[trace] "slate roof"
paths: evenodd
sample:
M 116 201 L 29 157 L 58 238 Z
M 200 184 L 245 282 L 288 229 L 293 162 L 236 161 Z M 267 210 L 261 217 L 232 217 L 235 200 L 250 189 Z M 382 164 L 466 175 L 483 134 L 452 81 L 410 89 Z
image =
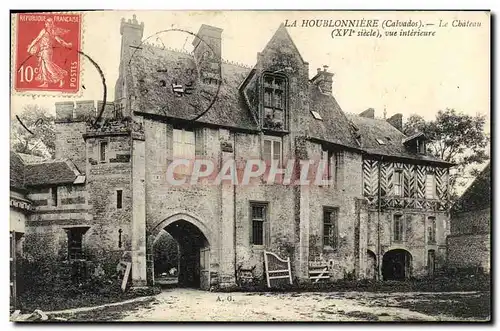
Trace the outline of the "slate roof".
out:
M 15 152 L 17 153 L 14 154 L 16 154 L 21 158 L 23 162 L 27 164 L 32 163 L 38 163 L 43 162 L 48 160 L 42 157 L 28 154 Z
M 180 119 L 190 120 L 195 118 L 207 109 L 213 99 L 216 100 L 210 108 L 197 122 L 215 124 L 222 126 L 240 128 L 251 130 L 258 130 L 257 124 L 250 112 L 245 106 L 244 101 L 239 92 L 239 86 L 247 76 L 251 69 L 222 61 L 221 68 L 223 81 L 219 89 L 217 84 L 208 85 L 204 84 L 203 89 L 212 95 L 204 99 L 199 88 L 195 84 L 193 94 L 176 97 L 173 92 L 171 84 L 175 81 L 179 84 L 187 84 L 191 78 L 190 70 L 196 71 L 194 60 L 191 54 L 160 48 L 152 45 L 142 44 L 140 49 L 135 50 L 129 63 L 127 75 L 127 80 L 136 92 L 137 99 L 133 106 L 133 110 Z M 196 104 L 196 108 L 189 104 Z
M 241 91 L 242 84 L 251 84 L 253 69 L 223 61 L 221 65 L 222 85 L 217 84 L 196 86 L 195 72 L 196 68 L 192 54 L 143 43 L 140 47 L 134 50 L 126 70 L 127 87 L 136 98 L 132 103 L 132 111 L 185 120 L 193 120 L 205 111 L 213 98 L 200 98 L 201 90 L 217 97 L 212 105 L 196 122 L 259 132 L 259 126 L 251 110 L 250 97 Z M 308 128 L 309 137 L 359 150 L 369 154 L 383 155 L 436 163 L 448 166 L 452 165 L 435 157 L 408 152 L 403 143 L 406 136 L 384 120 L 355 116 L 347 116 L 332 95 L 322 93 L 316 85 L 309 83 L 310 109 L 319 113 L 323 120 L 312 119 L 301 123 Z M 172 83 L 184 85 L 191 81 L 193 82 L 194 92 L 190 95 L 176 96 L 172 90 Z M 360 145 L 356 139 L 351 124 L 355 124 L 361 136 Z M 285 28 L 280 26 L 273 39 L 283 28 L 291 41 Z M 381 146 L 376 139 L 382 139 L 387 143 Z
M 24 170 L 25 166 L 23 161 L 20 156 L 16 153 L 11 151 L 10 154 L 10 187 L 16 189 L 20 189 L 20 190 L 24 189 Z
M 316 85 L 310 84 L 309 92 L 311 101 L 310 106 L 310 111 L 317 111 L 323 120 L 315 120 L 311 114 L 311 119 L 308 123 L 308 131 L 311 137 L 337 144 L 358 149 L 359 147 L 351 131 L 351 126 L 348 119 L 340 107 L 335 98 L 331 95 L 322 93 Z
M 451 213 L 457 213 L 463 211 L 467 212 L 472 211 L 485 209 L 491 207 L 491 167 L 489 163 L 483 170 L 480 174 L 466 190 L 462 195 L 455 203 L 452 208 Z
M 25 165 L 25 186 L 49 185 L 73 183 L 77 176 L 69 163 L 70 161 L 53 161 L 44 163 L 28 164 Z
M 403 142 L 407 137 L 400 131 L 383 119 L 363 117 L 351 114 L 346 115 L 351 120 L 354 125 L 358 127 L 361 135 L 361 149 L 368 154 L 382 155 L 430 162 L 441 163 L 441 164 L 451 166 L 452 164 L 435 157 L 411 152 L 406 149 Z M 379 139 L 385 143 L 382 145 L 376 140 Z

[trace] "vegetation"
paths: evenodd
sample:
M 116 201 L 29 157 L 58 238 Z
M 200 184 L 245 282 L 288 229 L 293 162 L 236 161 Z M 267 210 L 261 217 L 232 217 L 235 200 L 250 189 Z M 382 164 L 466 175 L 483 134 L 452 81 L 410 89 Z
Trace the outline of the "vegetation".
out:
M 21 153 L 50 158 L 54 158 L 55 148 L 55 133 L 54 116 L 48 113 L 48 110 L 37 105 L 26 105 L 20 115 L 14 115 L 11 119 L 11 133 L 10 137 L 11 143 L 11 150 Z
M 484 115 L 480 115 L 472 116 L 459 112 L 454 109 L 439 110 L 434 120 L 427 121 L 419 115 L 411 115 L 404 125 L 403 131 L 407 135 L 411 135 L 417 132 L 423 132 L 429 140 L 427 145 L 428 153 L 443 160 L 456 164 L 450 175 L 450 183 L 452 199 L 457 199 L 457 188 L 464 185 L 472 177 L 476 177 L 479 173 L 479 166 L 489 159 L 489 136 L 484 132 L 485 128 L 486 118 Z

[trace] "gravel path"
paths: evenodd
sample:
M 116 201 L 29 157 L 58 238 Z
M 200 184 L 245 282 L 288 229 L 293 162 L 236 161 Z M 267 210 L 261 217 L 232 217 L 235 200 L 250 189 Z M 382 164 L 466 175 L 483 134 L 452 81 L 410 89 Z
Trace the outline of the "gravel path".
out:
M 156 300 L 149 305 L 133 311 L 127 312 L 122 321 L 276 321 L 396 321 L 400 320 L 429 321 L 445 321 L 464 320 L 464 318 L 442 315 L 429 315 L 397 306 L 401 300 L 428 300 L 428 296 L 432 296 L 438 300 L 439 293 L 426 294 L 416 293 L 380 293 L 358 292 L 328 293 L 216 293 L 190 289 L 173 289 L 167 290 L 156 296 Z

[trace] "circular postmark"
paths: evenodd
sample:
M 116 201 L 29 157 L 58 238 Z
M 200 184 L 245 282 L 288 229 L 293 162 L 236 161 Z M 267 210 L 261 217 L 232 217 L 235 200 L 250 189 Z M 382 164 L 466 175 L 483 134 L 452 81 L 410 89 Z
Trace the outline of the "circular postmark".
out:
M 97 109 L 97 113 L 93 121 L 91 121 L 91 124 L 94 129 L 101 118 L 105 109 L 107 98 L 107 89 L 106 80 L 103 72 L 101 68 L 93 58 L 87 54 L 80 50 L 64 47 L 64 50 L 70 53 L 76 53 L 77 57 L 83 58 L 89 61 L 97 71 L 101 79 L 103 94 L 101 106 Z M 30 54 L 27 58 L 18 65 L 18 68 L 22 68 L 25 62 L 26 64 L 30 58 L 36 56 L 36 54 Z M 17 119 L 20 123 L 29 133 L 34 134 L 31 130 L 27 128 L 20 118 L 16 115 Z M 37 126 L 43 123 L 43 119 L 38 119 L 34 125 Z M 63 46 L 53 46 L 53 51 L 60 50 Z M 45 65 L 43 58 L 36 60 L 41 62 L 41 66 Z M 82 88 L 85 89 L 85 85 L 81 85 Z
M 93 58 L 81 50 L 82 40 L 82 14 L 69 12 L 47 12 L 23 12 L 16 15 L 16 29 L 15 66 L 13 72 L 13 85 L 15 91 L 48 92 L 62 92 L 61 96 L 67 96 L 86 89 L 81 80 L 82 62 L 89 61 L 97 71 L 101 79 L 103 90 L 102 104 L 97 111 L 97 115 L 88 119 L 94 128 L 101 117 L 105 108 L 107 96 L 107 87 L 103 71 Z M 33 133 L 22 121 L 17 115 L 18 121 L 29 133 Z M 32 125 L 36 127 L 43 123 L 43 118 Z M 58 96 L 54 94 L 50 96 Z
M 192 32 L 177 28 L 172 28 L 156 32 L 143 40 L 137 46 L 131 45 L 132 51 L 126 68 L 135 82 L 138 89 L 137 97 L 142 109 L 153 109 L 163 115 L 177 117 L 192 121 L 196 121 L 208 112 L 213 107 L 219 96 L 222 83 L 222 68 L 220 54 L 215 46 L 209 41 L 209 37 L 205 38 Z M 194 48 L 192 52 L 176 50 L 166 47 L 163 38 L 174 33 L 186 35 L 185 42 L 192 36 Z M 152 45 L 153 41 L 157 45 Z

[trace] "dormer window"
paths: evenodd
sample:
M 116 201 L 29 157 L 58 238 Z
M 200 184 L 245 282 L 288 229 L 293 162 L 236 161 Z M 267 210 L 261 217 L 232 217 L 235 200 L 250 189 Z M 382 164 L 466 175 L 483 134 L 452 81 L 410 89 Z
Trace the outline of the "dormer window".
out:
M 263 116 L 263 128 L 274 130 L 286 130 L 286 87 L 286 82 L 285 77 L 267 74 L 263 77 L 263 103 L 264 107 Z
M 417 147 L 417 152 L 420 154 L 425 154 L 426 152 L 426 145 L 424 140 L 423 139 L 419 139 L 416 141 Z
M 407 150 L 413 153 L 424 154 L 426 154 L 426 137 L 423 133 L 419 132 L 417 132 L 411 136 L 407 137 L 402 141 L 405 146 Z

